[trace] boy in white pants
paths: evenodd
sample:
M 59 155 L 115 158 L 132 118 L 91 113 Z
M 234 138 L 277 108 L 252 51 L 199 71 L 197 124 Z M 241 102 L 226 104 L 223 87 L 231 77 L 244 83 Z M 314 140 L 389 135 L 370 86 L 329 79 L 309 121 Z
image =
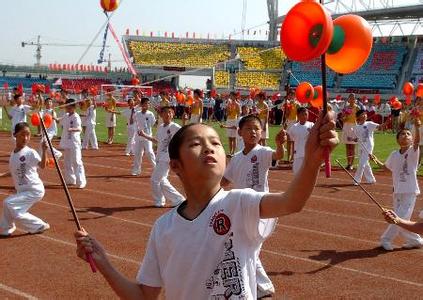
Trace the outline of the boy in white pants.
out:
M 174 113 L 172 107 L 166 106 L 161 108 L 161 117 L 163 122 L 159 127 L 155 138 L 146 134 L 142 130 L 139 135 L 157 144 L 156 166 L 151 177 L 152 191 L 156 207 L 164 207 L 166 199 L 170 200 L 173 207 L 178 205 L 185 199 L 171 184 L 167 178 L 169 171 L 169 160 L 168 145 L 173 136 L 181 127 L 177 123 L 172 122 Z
M 89 105 L 86 111 L 86 125 L 83 142 L 82 147 L 82 149 L 88 149 L 90 144 L 93 150 L 99 150 L 97 138 L 95 130 L 96 124 L 96 110 L 97 106 L 94 98 L 88 98 L 87 101 L 89 101 Z
M 354 132 L 356 136 L 359 146 L 359 162 L 354 178 L 355 180 L 354 185 L 358 185 L 357 182 L 360 184 L 363 174 L 368 184 L 373 184 L 377 182 L 373 174 L 372 169 L 369 163 L 370 156 L 373 152 L 374 144 L 374 131 L 379 130 L 379 124 L 371 121 L 367 121 L 367 113 L 363 110 L 359 110 L 356 114 L 357 124 L 354 128 Z
M 17 193 L 6 198 L 3 203 L 3 210 L 0 222 L 0 236 L 10 236 L 16 229 L 15 222 L 18 222 L 22 229 L 32 234 L 40 233 L 50 228 L 49 224 L 37 217 L 27 212 L 32 206 L 43 198 L 45 191 L 44 186 L 37 172 L 37 167 L 45 168 L 47 157 L 46 153 L 47 145 L 45 141 L 42 145 L 42 152 L 41 157 L 35 150 L 28 147 L 31 134 L 28 123 L 22 122 L 15 125 L 14 132 L 16 146 L 9 159 L 9 166 L 10 172 L 3 176 L 11 175 L 13 179 L 15 187 Z
M 45 114 L 49 114 L 52 118 L 52 122 L 50 126 L 51 127 L 46 128 L 47 134 L 48 137 L 51 142 L 53 139 L 57 134 L 57 116 L 54 110 L 53 106 L 53 102 L 51 98 L 47 98 L 45 101 L 45 108 L 41 110 L 41 114 L 43 118 Z M 62 153 L 60 151 L 53 147 L 53 151 L 56 158 L 59 159 L 62 157 Z M 41 139 L 42 144 L 44 139 Z M 43 131 L 42 133 L 42 137 L 44 135 Z
M 373 160 L 379 165 L 392 172 L 393 182 L 394 187 L 393 200 L 394 212 L 401 218 L 405 220 L 410 220 L 415 204 L 416 198 L 420 193 L 417 177 L 417 170 L 419 155 L 419 143 L 420 137 L 418 133 L 414 137 L 414 142 L 411 130 L 403 129 L 397 133 L 397 139 L 400 149 L 391 153 L 387 160 L 384 164 L 372 155 Z M 418 234 L 409 232 L 391 223 L 381 237 L 381 247 L 388 251 L 393 251 L 392 242 L 398 234 L 402 235 L 406 240 L 402 247 L 406 249 L 419 248 L 423 246 L 423 240 Z M 415 132 L 419 132 L 420 126 L 420 122 L 417 118 L 415 121 Z
M 251 115 L 240 118 L 238 133 L 242 138 L 244 142 L 244 149 L 233 156 L 227 166 L 221 182 L 221 186 L 226 186 L 232 181 L 234 189 L 239 189 L 250 188 L 259 192 L 269 192 L 268 179 L 268 173 L 269 169 L 272 165 L 272 160 L 280 160 L 284 155 L 284 147 L 283 145 L 286 140 L 286 134 L 283 129 L 276 135 L 275 140 L 277 147 L 275 151 L 268 147 L 260 145 L 262 129 L 262 121 L 258 116 Z M 256 264 L 257 298 L 274 294 L 275 290 L 273 285 L 270 279 L 267 275 L 258 256 L 257 257 Z M 276 223 L 276 219 L 269 219 L 265 220 L 261 220 L 261 226 L 272 231 Z
M 122 111 L 122 115 L 124 115 L 127 119 L 127 144 L 125 152 L 125 156 L 129 156 L 134 153 L 135 140 L 136 132 L 135 115 L 137 111 L 137 108 L 135 107 L 135 103 L 133 98 L 129 98 L 127 102 L 129 107 Z
M 155 156 L 153 149 L 153 145 L 151 141 L 141 136 L 140 135 L 142 130 L 146 135 L 152 136 L 152 128 L 156 122 L 156 117 L 155 119 L 154 113 L 148 110 L 149 106 L 149 98 L 143 97 L 140 104 L 141 108 L 141 111 L 137 111 L 135 115 L 135 119 L 136 129 L 137 133 L 135 139 L 134 154 L 134 158 L 132 170 L 132 175 L 137 176 L 141 174 L 142 159 L 145 151 L 154 169 L 156 165 L 156 161 Z
M 75 185 L 82 190 L 86 185 L 86 181 L 85 172 L 82 160 L 80 134 L 82 130 L 80 116 L 75 112 L 76 102 L 73 98 L 66 101 L 66 113 L 61 120 L 61 123 L 63 127 L 60 144 L 61 148 L 64 149 L 64 162 L 65 168 L 64 175 L 66 183 L 70 185 Z
M 290 138 L 293 143 L 294 147 L 293 155 L 294 157 L 292 169 L 294 174 L 298 173 L 303 164 L 305 152 L 305 146 L 310 132 L 312 127 L 313 127 L 314 123 L 308 121 L 308 110 L 304 107 L 299 107 L 297 110 L 297 114 L 298 122 L 289 127 L 287 131 Z

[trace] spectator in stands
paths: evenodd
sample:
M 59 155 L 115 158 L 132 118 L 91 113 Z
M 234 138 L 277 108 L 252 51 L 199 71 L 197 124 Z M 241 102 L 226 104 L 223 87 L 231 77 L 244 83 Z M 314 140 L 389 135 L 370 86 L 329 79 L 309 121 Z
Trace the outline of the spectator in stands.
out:
M 354 128 L 356 125 L 356 114 L 360 109 L 356 102 L 355 94 L 351 93 L 348 97 L 348 104 L 344 107 L 342 115 L 343 126 L 342 131 L 342 141 L 346 146 L 346 155 L 347 163 L 346 170 L 353 170 L 353 166 L 355 154 L 356 136 L 354 132 Z

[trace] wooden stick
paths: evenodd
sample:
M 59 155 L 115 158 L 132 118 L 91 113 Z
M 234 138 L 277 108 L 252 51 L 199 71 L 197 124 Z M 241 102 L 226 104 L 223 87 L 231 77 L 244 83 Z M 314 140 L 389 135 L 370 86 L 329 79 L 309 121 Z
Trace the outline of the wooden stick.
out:
M 53 158 L 56 169 L 60 179 L 68 201 L 69 206 L 71 210 L 76 226 L 78 230 L 82 230 L 82 227 L 75 209 L 72 198 L 59 166 L 56 157 L 54 153 L 52 144 L 48 136 L 46 128 L 41 114 L 38 112 L 43 133 L 44 133 L 44 137 L 47 141 L 50 150 Z M 96 266 L 94 261 L 91 255 L 91 253 L 86 253 L 87 260 L 90 265 L 92 272 L 96 272 Z
M 364 187 L 358 182 L 350 172 L 347 171 L 339 161 L 340 160 L 335 160 L 340 167 L 350 176 L 353 180 L 366 194 L 379 208 L 382 212 L 385 212 L 386 210 Z

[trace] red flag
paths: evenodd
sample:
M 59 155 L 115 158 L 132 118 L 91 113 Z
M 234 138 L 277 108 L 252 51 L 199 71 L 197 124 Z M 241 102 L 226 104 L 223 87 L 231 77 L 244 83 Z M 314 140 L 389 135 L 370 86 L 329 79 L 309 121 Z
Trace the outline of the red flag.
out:
M 3 86 L 4 90 L 8 90 L 9 86 L 7 82 L 3 84 Z
M 23 93 L 23 84 L 21 83 L 19 83 L 17 89 L 18 94 L 22 95 Z

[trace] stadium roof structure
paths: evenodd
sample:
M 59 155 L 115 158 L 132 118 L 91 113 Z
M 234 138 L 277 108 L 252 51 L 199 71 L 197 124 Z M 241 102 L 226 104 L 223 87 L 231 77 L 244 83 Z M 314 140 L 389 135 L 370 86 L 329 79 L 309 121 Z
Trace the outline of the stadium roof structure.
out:
M 373 35 L 377 37 L 408 36 L 414 36 L 423 35 L 423 0 L 405 0 L 401 1 L 387 0 L 326 0 L 324 3 L 325 7 L 329 10 L 334 18 L 346 14 L 353 13 L 361 16 L 367 20 L 372 27 Z M 269 34 L 269 40 L 278 40 L 277 31 L 272 29 L 279 27 L 286 16 L 279 16 L 275 18 L 275 9 L 277 10 L 277 0 L 267 0 L 269 15 L 269 26 L 271 34 Z

